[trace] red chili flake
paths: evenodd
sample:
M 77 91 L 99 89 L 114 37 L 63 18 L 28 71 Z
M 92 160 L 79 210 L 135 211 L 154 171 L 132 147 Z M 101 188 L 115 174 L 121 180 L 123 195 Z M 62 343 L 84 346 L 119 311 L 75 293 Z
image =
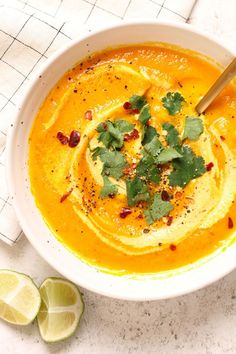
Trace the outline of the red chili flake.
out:
M 138 137 L 139 139 L 139 133 L 137 129 L 134 129 L 131 133 L 127 134 L 124 135 L 124 141 L 128 141 L 137 139 Z
M 176 199 L 180 199 L 182 197 L 183 193 L 179 191 L 177 191 L 174 195 Z
M 123 174 L 125 175 L 129 175 L 131 172 L 131 167 L 129 166 L 123 169 Z
M 78 131 L 74 130 L 73 130 L 70 135 L 69 142 L 69 146 L 72 148 L 76 147 L 80 141 L 80 133 Z
M 175 251 L 177 247 L 175 246 L 177 245 L 172 244 L 171 243 L 169 247 L 171 251 Z
M 214 164 L 215 163 L 211 162 L 209 163 L 205 166 L 207 171 L 211 171 L 212 167 L 213 169 Z
M 225 139 L 225 137 L 224 136 L 220 136 L 220 138 L 223 142 Z
M 65 145 L 67 144 L 69 140 L 67 136 L 65 136 L 62 132 L 58 132 L 57 134 L 57 138 L 61 143 L 61 144 Z
M 108 196 L 109 198 L 114 199 L 115 198 L 115 194 L 114 193 L 110 193 Z
M 228 228 L 230 229 L 234 227 L 233 221 L 231 217 L 228 217 Z
M 126 110 L 130 110 L 132 106 L 130 102 L 129 103 L 128 101 L 124 103 L 123 108 Z
M 143 219 L 143 215 L 141 214 L 140 213 L 137 217 L 137 219 Z
M 132 163 L 134 164 L 130 165 L 127 167 L 123 169 L 123 173 L 126 175 L 129 175 L 133 173 L 135 171 L 133 171 L 136 167 L 136 163 Z
M 170 226 L 171 225 L 173 220 L 173 216 L 168 216 L 167 219 L 167 226 Z
M 170 197 L 167 191 L 163 190 L 161 193 L 161 197 L 163 201 L 169 201 L 170 199 Z
M 140 110 L 136 108 L 137 109 L 132 109 L 132 113 L 135 114 L 139 114 L 140 112 Z
M 60 203 L 64 202 L 72 192 L 73 190 L 73 188 L 72 188 L 60 198 Z
M 90 120 L 92 120 L 92 112 L 93 111 L 90 110 L 86 111 L 84 115 L 85 119 Z
M 127 112 L 129 114 L 139 114 L 140 112 L 140 110 L 138 108 L 132 109 L 132 107 L 131 103 L 127 101 L 127 103 L 126 101 L 123 105 L 123 107 Z
M 122 210 L 119 215 L 120 215 L 121 218 L 125 218 L 130 214 L 133 212 L 128 208 L 122 208 Z

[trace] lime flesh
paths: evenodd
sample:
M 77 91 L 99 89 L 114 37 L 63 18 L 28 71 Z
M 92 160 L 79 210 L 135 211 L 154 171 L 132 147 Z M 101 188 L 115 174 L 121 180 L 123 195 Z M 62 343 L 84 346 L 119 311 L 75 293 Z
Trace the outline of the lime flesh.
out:
M 40 292 L 42 300 L 41 306 L 37 317 L 40 333 L 43 339 L 47 342 L 54 342 L 68 338 L 74 333 L 79 323 L 84 307 L 83 300 L 78 288 L 72 283 L 64 279 L 56 278 L 47 278 L 40 287 Z
M 13 324 L 22 325 L 26 325 L 32 322 L 36 316 L 39 310 L 41 301 L 39 290 L 33 282 L 31 278 L 24 274 L 13 271 L 7 270 L 0 270 L 0 318 L 4 320 Z

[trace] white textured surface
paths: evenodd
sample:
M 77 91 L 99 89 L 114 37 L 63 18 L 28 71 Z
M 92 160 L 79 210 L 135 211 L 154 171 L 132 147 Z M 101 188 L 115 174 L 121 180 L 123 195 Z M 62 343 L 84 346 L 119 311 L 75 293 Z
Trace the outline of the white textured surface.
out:
M 75 336 L 63 343 L 48 345 L 42 342 L 39 336 L 36 323 L 25 328 L 19 328 L 0 322 L 0 354 L 23 354 L 32 352 L 36 354 L 52 353 L 89 354 L 135 353 L 186 354 L 206 354 L 236 353 L 236 338 L 235 334 L 236 322 L 236 270 L 217 283 L 197 292 L 171 300 L 152 302 L 133 303 L 109 299 L 84 290 L 84 298 L 86 306 L 85 314 L 80 327 Z M 236 0 L 200 0 L 193 15 L 192 22 L 198 27 L 217 34 L 220 38 L 236 49 L 235 39 L 236 35 Z M 2 242 L 0 246 L 0 268 L 10 268 L 31 274 L 38 285 L 46 277 L 56 275 L 55 271 L 38 256 L 26 239 L 22 238 L 16 246 L 12 248 Z

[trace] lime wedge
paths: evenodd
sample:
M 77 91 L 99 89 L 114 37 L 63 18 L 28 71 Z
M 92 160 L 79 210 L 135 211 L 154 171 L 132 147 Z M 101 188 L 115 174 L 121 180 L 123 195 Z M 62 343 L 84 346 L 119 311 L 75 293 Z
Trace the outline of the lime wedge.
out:
M 8 322 L 19 325 L 26 325 L 33 321 L 37 314 L 39 310 L 41 301 L 39 291 L 35 284 L 33 282 L 31 278 L 24 274 L 13 271 L 7 270 L 0 270 L 0 318 Z
M 66 280 L 58 278 L 47 278 L 40 287 L 40 292 L 42 300 L 41 306 L 37 317 L 40 333 L 44 341 L 49 342 L 54 342 L 65 339 L 72 335 L 75 331 L 79 323 L 84 307 L 82 297 L 77 287 L 72 283 Z

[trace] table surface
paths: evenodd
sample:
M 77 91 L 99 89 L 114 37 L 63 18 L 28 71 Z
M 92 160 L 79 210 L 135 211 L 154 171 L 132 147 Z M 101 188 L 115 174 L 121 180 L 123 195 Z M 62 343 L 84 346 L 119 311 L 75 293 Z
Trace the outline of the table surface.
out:
M 80 327 L 74 336 L 63 343 L 46 344 L 40 339 L 36 322 L 26 327 L 16 327 L 0 322 L 0 332 L 1 354 L 24 354 L 29 352 L 33 349 L 34 354 L 55 353 L 84 353 L 106 354 L 117 353 L 186 353 L 190 354 L 219 353 L 236 353 L 236 338 L 235 334 L 236 318 L 236 270 L 223 279 L 208 287 L 191 294 L 168 300 L 149 302 L 130 302 L 111 299 L 83 290 L 86 309 Z M 202 29 L 215 34 L 236 50 L 236 0 L 199 0 L 192 17 L 192 23 Z M 2 242 L 0 246 L 0 268 L 9 268 L 30 274 L 39 285 L 45 277 L 58 275 L 36 252 L 25 238 L 22 238 L 17 245 L 12 248 Z

